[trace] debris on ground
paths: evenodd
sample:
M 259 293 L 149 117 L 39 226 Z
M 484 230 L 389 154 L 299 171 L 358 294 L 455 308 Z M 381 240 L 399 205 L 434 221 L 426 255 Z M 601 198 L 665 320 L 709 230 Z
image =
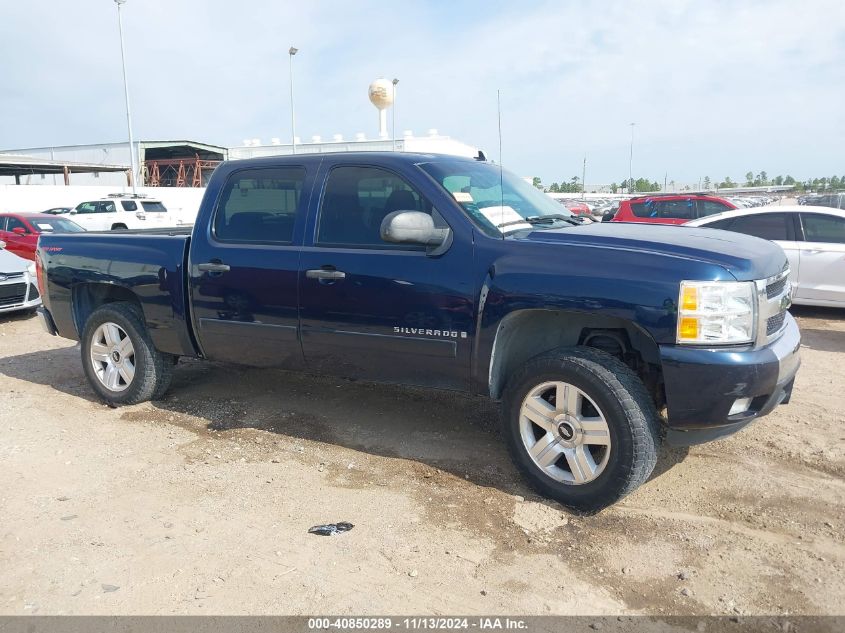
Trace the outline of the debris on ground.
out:
M 343 532 L 349 531 L 354 527 L 353 524 L 346 522 L 340 522 L 331 524 L 317 525 L 312 527 L 307 531 L 310 533 L 323 536 L 331 536 Z

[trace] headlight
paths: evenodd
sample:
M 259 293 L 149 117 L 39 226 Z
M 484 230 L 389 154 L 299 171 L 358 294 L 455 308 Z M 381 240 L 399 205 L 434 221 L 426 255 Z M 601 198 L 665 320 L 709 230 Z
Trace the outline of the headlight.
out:
M 680 287 L 677 332 L 677 342 L 681 344 L 733 344 L 748 343 L 754 341 L 755 313 L 756 307 L 754 282 L 712 282 L 682 281 Z
M 35 278 L 37 274 L 36 267 L 34 263 L 32 263 L 28 266 L 27 271 L 30 276 L 30 277 Z

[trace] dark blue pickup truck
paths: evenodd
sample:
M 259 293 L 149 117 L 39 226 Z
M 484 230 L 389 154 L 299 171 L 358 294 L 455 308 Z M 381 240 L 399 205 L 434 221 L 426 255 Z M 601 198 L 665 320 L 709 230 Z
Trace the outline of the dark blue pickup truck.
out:
M 179 356 L 471 392 L 502 402 L 503 433 L 517 465 L 540 492 L 581 511 L 595 511 L 621 498 L 650 476 L 661 441 L 693 444 L 731 434 L 789 399 L 799 363 L 800 333 L 788 311 L 791 291 L 786 257 L 779 247 L 767 241 L 724 231 L 666 226 L 584 223 L 520 178 L 482 160 L 407 153 L 348 153 L 280 157 L 223 163 L 210 180 L 192 234 L 162 231 L 42 235 L 37 255 L 44 302 L 41 317 L 48 332 L 81 341 L 82 367 L 97 395 L 114 406 L 163 397 Z

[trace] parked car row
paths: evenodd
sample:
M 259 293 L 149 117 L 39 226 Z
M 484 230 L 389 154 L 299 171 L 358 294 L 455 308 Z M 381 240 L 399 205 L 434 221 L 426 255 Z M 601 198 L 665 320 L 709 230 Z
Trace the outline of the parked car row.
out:
M 840 209 L 845 209 L 845 193 L 839 192 L 840 193 L 818 194 L 814 194 L 798 197 L 798 205 L 819 206 Z

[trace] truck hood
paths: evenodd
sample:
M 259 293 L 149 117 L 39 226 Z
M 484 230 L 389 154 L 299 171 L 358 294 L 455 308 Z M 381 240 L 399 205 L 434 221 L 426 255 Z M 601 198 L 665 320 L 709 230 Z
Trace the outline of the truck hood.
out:
M 515 235 L 514 239 L 536 242 L 618 249 L 651 253 L 720 265 L 726 269 L 739 281 L 769 278 L 781 272 L 786 264 L 786 256 L 782 249 L 772 242 L 738 233 L 714 229 L 679 226 L 635 223 L 595 223 L 558 229 L 536 230 Z

